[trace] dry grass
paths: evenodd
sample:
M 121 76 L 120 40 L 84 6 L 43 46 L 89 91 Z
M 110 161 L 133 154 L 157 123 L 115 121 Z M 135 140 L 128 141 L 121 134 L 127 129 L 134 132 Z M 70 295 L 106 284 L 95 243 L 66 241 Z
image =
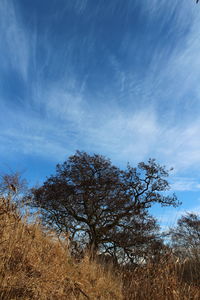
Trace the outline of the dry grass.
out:
M 79 263 L 75 262 L 69 255 L 67 245 L 67 240 L 60 241 L 53 233 L 42 230 L 42 227 L 38 224 L 30 224 L 20 217 L 15 208 L 8 200 L 0 197 L 0 299 L 42 299 L 47 300 L 62 299 L 73 300 L 77 299 L 106 300 L 112 299 L 137 300 L 143 299 L 156 300 L 181 300 L 200 299 L 200 285 L 198 275 L 199 269 L 197 270 L 194 282 L 187 273 L 188 269 L 192 275 L 194 273 L 190 263 L 182 264 L 175 262 L 172 257 L 165 258 L 158 264 L 151 264 L 131 270 L 120 268 L 115 272 L 109 271 L 108 268 L 104 269 L 101 265 L 90 261 L 87 257 Z
M 162 260 L 159 264 L 149 264 L 143 267 L 139 267 L 134 270 L 125 271 L 123 272 L 124 280 L 124 299 L 126 300 L 135 299 L 140 300 L 144 299 L 149 300 L 190 300 L 200 299 L 200 284 L 198 285 L 188 283 L 182 278 L 183 266 L 179 265 L 179 263 L 174 261 L 173 257 L 168 257 Z
M 113 279 L 110 273 L 104 271 L 99 264 L 92 263 L 86 258 L 80 263 L 75 263 L 70 257 L 67 250 L 67 246 L 64 240 L 61 242 L 52 233 L 44 233 L 39 225 L 28 225 L 26 221 L 21 219 L 13 206 L 8 203 L 5 199 L 1 198 L 0 211 L 0 254 L 1 258 L 0 263 L 0 299 L 55 299 L 106 299 L 122 299 L 120 280 Z

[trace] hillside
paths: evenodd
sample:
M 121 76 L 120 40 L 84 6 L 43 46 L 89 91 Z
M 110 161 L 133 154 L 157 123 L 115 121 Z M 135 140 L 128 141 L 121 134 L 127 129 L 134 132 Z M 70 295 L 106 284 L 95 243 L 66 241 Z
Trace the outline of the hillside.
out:
M 115 270 L 110 266 L 105 268 L 94 261 L 91 262 L 86 256 L 82 261 L 77 262 L 70 257 L 67 238 L 58 239 L 54 233 L 48 231 L 37 222 L 31 224 L 23 217 L 21 217 L 14 204 L 2 197 L 0 200 L 0 253 L 1 257 L 0 266 L 0 299 L 56 299 L 65 299 L 69 300 L 82 299 L 99 299 L 103 300 L 124 299 L 128 300 L 135 299 L 171 299 L 200 299 L 200 287 L 195 283 L 191 283 L 181 280 L 180 271 L 177 269 L 182 270 L 178 264 L 172 257 L 166 257 L 157 265 L 150 264 L 146 266 L 136 268 L 132 270 L 125 267 L 119 267 Z

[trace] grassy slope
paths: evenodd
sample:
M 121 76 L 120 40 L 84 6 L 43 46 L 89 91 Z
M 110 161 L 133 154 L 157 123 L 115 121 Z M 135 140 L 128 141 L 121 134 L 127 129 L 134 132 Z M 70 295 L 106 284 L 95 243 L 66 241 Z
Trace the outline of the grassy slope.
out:
M 37 224 L 27 224 L 26 220 L 20 218 L 14 207 L 8 203 L 6 199 L 0 197 L 0 254 L 1 258 L 0 263 L 0 299 L 62 299 L 91 299 L 110 300 L 119 299 L 134 300 L 147 299 L 151 300 L 174 299 L 200 299 L 200 287 L 184 283 L 177 276 L 177 267 L 172 260 L 166 260 L 158 265 L 151 265 L 131 271 L 125 270 L 118 270 L 119 274 L 114 276 L 114 272 L 105 270 L 98 264 L 94 262 L 90 262 L 87 257 L 82 262 L 78 263 L 73 261 L 68 252 L 67 245 L 67 240 L 60 241 L 53 233 L 46 232 Z

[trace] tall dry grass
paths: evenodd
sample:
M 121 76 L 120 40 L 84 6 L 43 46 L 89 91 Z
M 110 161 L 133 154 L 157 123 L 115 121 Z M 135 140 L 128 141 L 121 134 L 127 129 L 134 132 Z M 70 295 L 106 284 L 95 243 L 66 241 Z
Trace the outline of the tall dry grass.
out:
M 4 198 L 0 198 L 0 254 L 1 258 L 0 263 L 0 299 L 46 299 L 50 300 L 63 299 L 106 299 L 122 299 L 121 287 L 121 283 L 108 272 L 107 272 L 99 265 L 94 262 L 92 263 L 86 258 L 79 263 L 75 263 L 71 258 L 68 252 L 67 245 L 67 241 L 59 241 L 53 233 L 42 231 L 40 224 L 28 224 L 25 219 L 21 218 L 16 210 L 15 206 Z
M 172 256 L 165 257 L 157 264 L 150 263 L 133 269 L 126 267 L 119 267 L 115 270 L 111 268 L 104 268 L 99 264 L 86 257 L 80 262 L 75 262 L 70 256 L 66 239 L 59 240 L 53 232 L 48 232 L 41 227 L 38 223 L 31 224 L 19 215 L 16 208 L 9 199 L 0 197 L 0 299 L 21 299 L 26 300 L 31 299 L 52 300 L 62 299 L 71 300 L 79 299 L 118 300 L 138 300 L 142 299 L 157 300 L 185 300 L 200 299 L 200 290 L 199 273 L 200 269 L 194 261 L 182 263 L 175 261 Z M 196 273 L 194 277 L 194 269 Z
M 123 275 L 123 279 L 124 285 L 123 289 L 124 299 L 126 300 L 135 299 L 140 300 L 144 299 L 149 300 L 195 300 L 200 299 L 200 282 L 195 282 L 187 280 L 192 277 L 188 274 L 184 279 L 183 274 L 189 272 L 188 266 L 183 263 L 177 262 L 173 256 L 165 257 L 157 264 L 150 263 L 142 267 L 142 265 L 134 270 L 124 270 Z

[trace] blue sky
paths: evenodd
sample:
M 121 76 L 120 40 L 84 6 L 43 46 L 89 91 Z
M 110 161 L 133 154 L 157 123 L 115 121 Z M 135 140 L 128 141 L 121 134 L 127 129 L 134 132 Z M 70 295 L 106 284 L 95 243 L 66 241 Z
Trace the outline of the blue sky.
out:
M 154 212 L 163 224 L 172 225 L 179 215 L 186 210 L 199 212 L 200 204 L 200 38 L 200 7 L 192 0 L 125 0 L 36 0 L 32 1 L 22 0 L 0 0 L 0 105 L 0 171 L 16 170 L 24 172 L 24 176 L 33 184 L 40 182 L 53 172 L 57 163 L 63 161 L 78 149 L 93 153 L 99 153 L 111 158 L 112 162 L 121 167 L 125 167 L 128 161 L 133 165 L 152 157 L 162 164 L 174 168 L 170 178 L 172 188 L 184 204 L 178 209 L 162 209 L 154 208 Z

